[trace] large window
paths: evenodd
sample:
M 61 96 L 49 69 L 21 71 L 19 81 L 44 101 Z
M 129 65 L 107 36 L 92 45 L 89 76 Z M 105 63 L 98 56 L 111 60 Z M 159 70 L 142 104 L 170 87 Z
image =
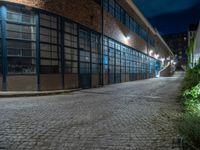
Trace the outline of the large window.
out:
M 104 37 L 104 50 L 103 63 L 104 73 L 108 73 L 108 38 L 106 37 Z
M 106 11 L 110 10 L 109 9 L 109 0 L 103 0 L 103 6 Z
M 116 43 L 115 47 L 116 49 L 116 73 L 119 74 L 121 73 L 121 66 L 120 68 L 121 64 L 121 48 L 120 44 Z
M 80 73 L 83 74 L 89 74 L 91 73 L 91 69 L 90 64 L 91 62 L 90 51 L 91 53 L 90 49 L 91 51 L 90 46 L 90 32 L 87 31 L 83 29 L 80 29 L 79 32 L 79 39 L 80 55 Z
M 114 47 L 115 49 L 114 41 L 110 39 L 109 40 L 109 73 L 112 73 L 110 74 L 115 73 L 115 67 L 114 69 L 115 61 L 115 51 Z
M 17 7 L 8 7 L 7 14 L 6 27 L 7 51 L 8 69 L 8 73 L 11 74 L 32 74 L 36 72 L 35 66 L 36 48 L 36 21 L 34 12 L 23 10 Z
M 113 0 L 109 0 L 109 11 L 114 17 L 115 15 L 115 1 Z
M 91 36 L 91 44 L 92 60 L 92 73 L 95 74 L 99 74 L 100 72 L 100 57 L 101 59 L 100 54 L 101 54 L 100 51 L 100 36 L 98 34 L 92 33 Z
M 127 47 L 123 46 L 121 48 L 121 73 L 124 74 L 126 73 L 126 48 Z
M 129 15 L 128 12 L 125 11 L 117 2 L 118 1 L 112 0 L 103 0 L 103 6 L 105 10 L 110 12 L 114 17 L 126 26 L 131 30 L 136 33 L 140 37 L 150 44 L 154 46 L 154 37 L 149 35 L 148 34 L 146 30 L 134 20 L 134 18 Z M 150 40 L 148 40 L 147 36 L 150 36 Z
M 2 25 L 1 27 L 2 22 L 1 21 L 2 21 L 1 16 L 0 14 L 0 73 L 1 75 L 2 73 Z
M 128 47 L 109 38 L 108 37 L 104 37 L 104 73 L 109 75 L 109 79 L 110 83 L 117 82 L 115 83 L 121 82 L 121 77 L 125 77 L 120 75 L 129 75 L 129 80 L 136 80 L 138 76 L 139 79 L 144 79 L 148 77 L 149 72 L 155 72 L 155 63 L 152 63 L 156 60 L 144 54 L 135 50 L 135 49 Z M 155 75 L 152 73 L 151 76 L 152 77 Z M 150 65 L 150 62 L 150 58 L 152 61 Z
M 77 26 L 76 24 L 65 21 L 64 32 L 64 46 L 65 62 L 65 73 L 70 74 L 77 74 L 78 72 L 78 58 L 77 41 Z
M 41 13 L 40 16 L 40 72 L 43 73 L 58 73 L 61 71 L 60 66 L 60 25 L 59 27 L 60 22 L 58 18 L 58 17 L 53 16 L 44 14 Z
M 120 22 L 121 20 L 121 8 L 116 2 L 115 4 L 115 16 Z

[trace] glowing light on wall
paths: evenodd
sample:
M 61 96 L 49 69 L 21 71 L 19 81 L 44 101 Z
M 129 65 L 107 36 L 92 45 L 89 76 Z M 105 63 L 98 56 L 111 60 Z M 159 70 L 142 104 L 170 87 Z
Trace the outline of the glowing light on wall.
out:
M 154 57 L 154 58 L 158 59 L 159 58 L 159 54 L 155 54 Z
M 125 36 L 126 40 L 130 40 L 130 36 L 126 36 L 126 38 Z
M 165 59 L 163 58 L 160 59 L 163 63 Z
M 149 53 L 150 56 L 152 56 L 153 52 L 153 50 L 150 50 Z

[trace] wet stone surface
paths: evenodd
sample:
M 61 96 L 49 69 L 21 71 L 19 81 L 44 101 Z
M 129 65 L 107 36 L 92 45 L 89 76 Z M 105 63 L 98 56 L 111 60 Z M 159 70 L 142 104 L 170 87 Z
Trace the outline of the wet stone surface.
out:
M 154 150 L 179 149 L 176 143 L 174 142 L 178 135 L 174 124 L 177 114 L 180 110 L 179 105 L 176 101 L 176 97 L 178 94 L 178 88 L 182 79 L 181 75 L 177 74 L 174 78 L 161 78 L 125 83 L 106 86 L 102 88 L 85 90 L 80 91 L 64 95 L 48 96 L 20 98 L 0 98 L 0 150 L 6 149 L 13 150 L 29 149 L 34 150 L 121 150 Z

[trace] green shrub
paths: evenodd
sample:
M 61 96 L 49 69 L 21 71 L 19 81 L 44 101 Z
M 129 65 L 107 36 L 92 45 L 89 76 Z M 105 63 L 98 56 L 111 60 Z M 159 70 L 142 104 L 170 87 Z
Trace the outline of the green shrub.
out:
M 200 64 L 197 65 L 197 66 L 192 69 L 188 70 L 186 73 L 186 75 L 183 82 L 183 93 L 181 98 L 183 105 L 184 113 L 181 115 L 180 120 L 178 123 L 178 127 L 180 132 L 185 138 L 188 141 L 197 147 L 200 148 Z
M 200 64 L 199 64 L 193 68 L 188 70 L 186 73 L 183 83 L 183 91 L 187 90 L 187 89 L 191 90 L 190 89 L 198 84 L 200 80 Z
M 195 113 L 184 113 L 181 117 L 179 122 L 178 123 L 179 130 L 180 132 L 185 138 L 189 143 L 191 143 L 197 147 L 200 147 L 200 116 Z
M 186 90 L 183 95 L 184 100 L 184 104 L 185 110 L 189 112 L 189 113 L 193 112 L 191 113 L 198 113 L 196 114 L 200 115 L 200 83 L 194 87 L 190 90 Z

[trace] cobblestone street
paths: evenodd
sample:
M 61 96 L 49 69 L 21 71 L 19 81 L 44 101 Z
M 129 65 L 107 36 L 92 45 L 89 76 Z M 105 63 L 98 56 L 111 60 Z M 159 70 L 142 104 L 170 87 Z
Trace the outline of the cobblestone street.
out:
M 176 101 L 176 98 L 182 78 L 181 73 L 171 78 L 161 78 L 111 85 L 100 88 L 84 90 L 63 95 L 20 98 L 0 98 L 0 149 L 19 150 L 23 149 L 44 150 L 135 150 L 153 150 L 178 149 L 174 142 L 178 135 L 176 130 L 174 122 L 176 118 L 176 114 L 180 111 L 179 105 Z

